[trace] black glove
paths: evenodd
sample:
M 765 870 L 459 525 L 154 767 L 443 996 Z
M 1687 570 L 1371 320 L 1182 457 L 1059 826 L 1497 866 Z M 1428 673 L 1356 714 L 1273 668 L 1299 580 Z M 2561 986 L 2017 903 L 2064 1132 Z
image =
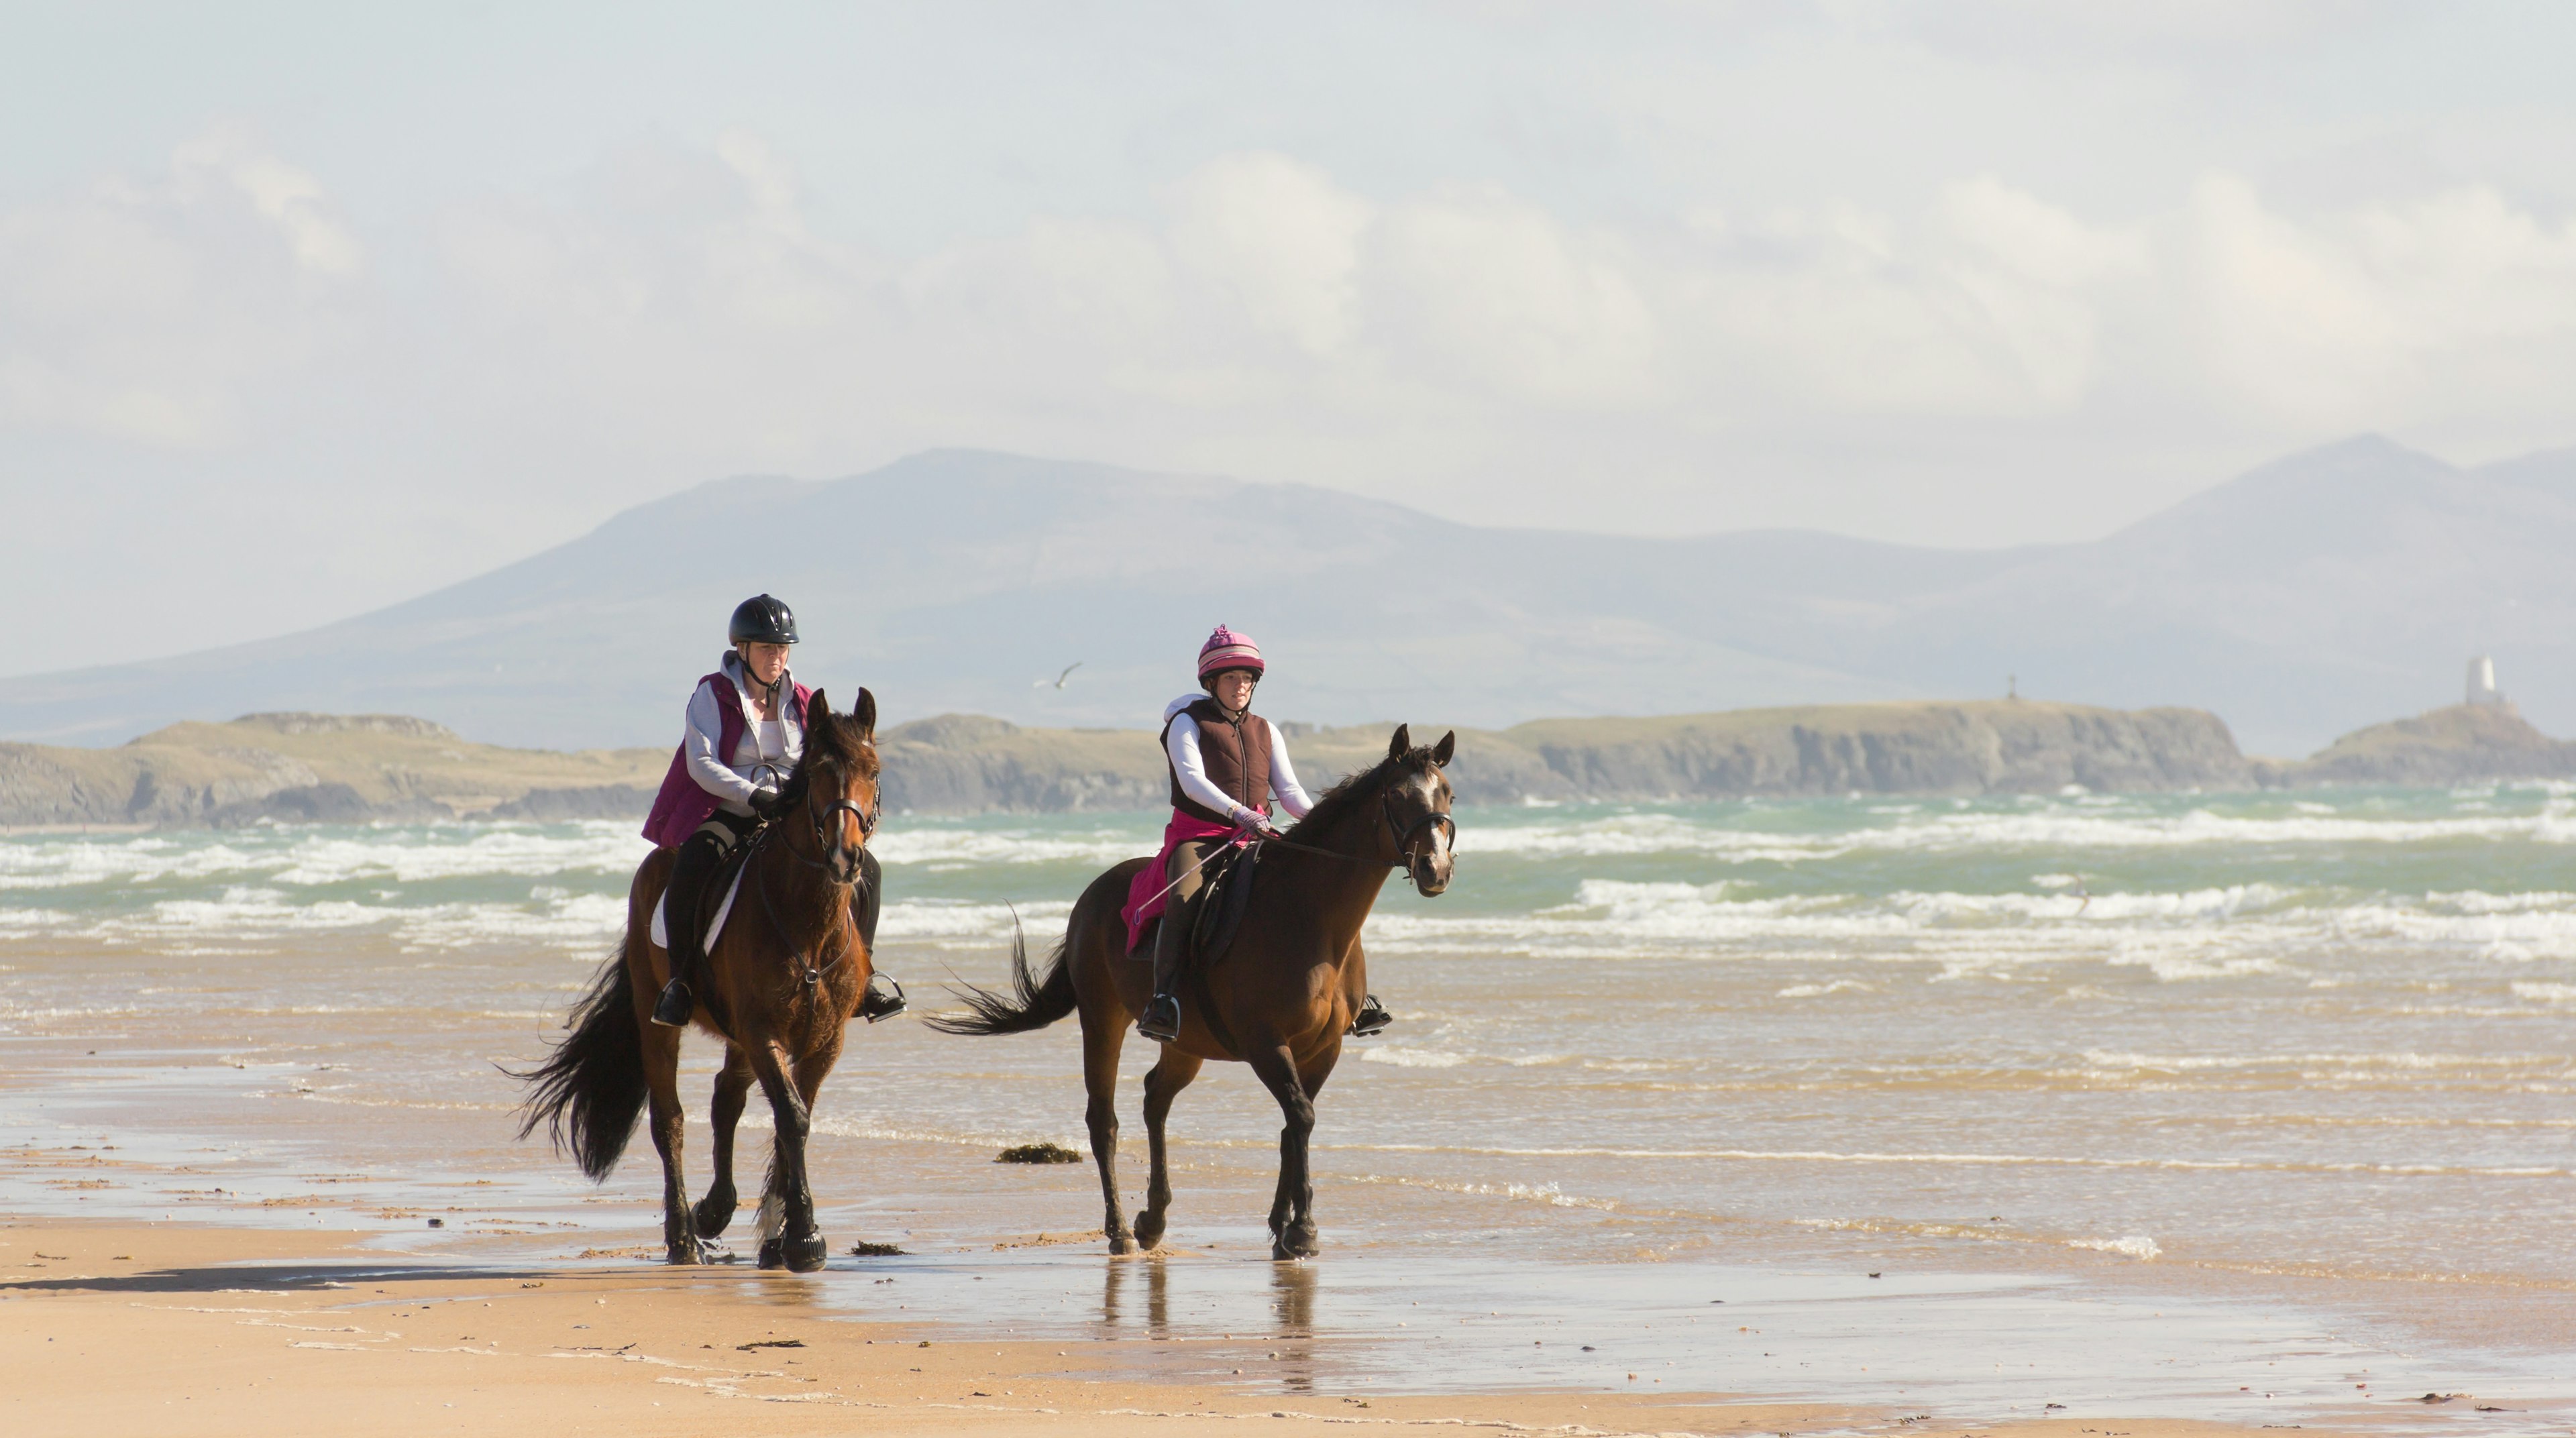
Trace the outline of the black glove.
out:
M 775 820 L 783 811 L 785 806 L 781 791 L 773 785 L 763 785 L 756 788 L 749 802 L 756 816 L 766 821 Z

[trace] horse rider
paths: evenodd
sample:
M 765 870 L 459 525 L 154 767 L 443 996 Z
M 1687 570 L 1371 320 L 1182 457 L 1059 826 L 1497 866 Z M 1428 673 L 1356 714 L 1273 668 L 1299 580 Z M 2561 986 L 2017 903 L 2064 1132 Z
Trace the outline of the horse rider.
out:
M 799 642 L 795 618 L 785 603 L 765 593 L 743 601 L 732 613 L 728 631 L 731 646 L 716 671 L 701 678 L 686 707 L 684 733 L 643 834 L 649 841 L 678 849 L 665 893 L 666 925 L 672 976 L 651 1013 L 654 1024 L 677 1028 L 688 1024 L 694 1008 L 693 989 L 705 964 L 703 903 L 709 878 L 737 846 L 777 812 L 779 793 L 801 756 L 809 688 L 794 681 L 788 666 L 789 648 Z M 864 847 L 851 900 L 854 920 L 872 960 L 882 891 L 880 864 Z M 904 1011 L 900 990 L 881 992 L 873 972 L 859 1012 L 871 1023 Z
M 1204 885 L 1200 865 L 1246 830 L 1276 835 L 1269 811 L 1273 796 L 1292 818 L 1302 818 L 1313 805 L 1290 764 L 1284 737 L 1272 722 L 1250 713 L 1250 703 L 1266 667 L 1255 641 L 1220 624 L 1203 644 L 1197 661 L 1201 693 L 1181 695 L 1165 707 L 1162 740 L 1170 773 L 1173 816 L 1166 831 L 1160 879 L 1170 886 L 1153 953 L 1153 995 L 1136 1028 L 1143 1037 L 1166 1042 L 1177 1039 L 1182 1015 L 1175 986 L 1188 941 L 1194 904 Z M 1379 1032 L 1392 1021 L 1373 994 L 1368 996 L 1350 1031 L 1363 1036 Z

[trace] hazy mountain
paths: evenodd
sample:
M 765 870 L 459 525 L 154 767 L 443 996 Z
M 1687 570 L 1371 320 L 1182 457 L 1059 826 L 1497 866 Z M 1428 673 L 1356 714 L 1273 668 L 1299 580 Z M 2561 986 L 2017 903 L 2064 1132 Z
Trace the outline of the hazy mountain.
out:
M 1926 550 L 1796 531 L 1655 539 L 1478 528 L 1326 489 L 1159 475 L 975 452 L 936 451 L 838 482 L 728 479 L 622 513 L 583 539 L 419 599 L 299 635 L 143 664 L 13 679 L 0 699 L 0 736 L 111 743 L 173 720 L 279 708 L 417 713 L 492 743 L 588 746 L 668 742 L 690 683 L 718 657 L 730 607 L 756 589 L 789 599 L 804 625 L 797 672 L 843 699 L 856 681 L 873 687 L 889 720 L 968 710 L 1035 724 L 1145 725 L 1186 686 L 1196 642 L 1219 619 L 1256 634 L 1279 666 L 1262 699 L 1266 713 L 1332 723 L 1400 717 L 1497 727 L 1547 715 L 1676 713 L 1769 704 L 1994 695 L 2017 673 L 2023 694 L 2125 707 L 2170 703 L 2215 709 L 2252 751 L 2304 752 L 2357 725 L 2451 701 L 2470 652 L 2497 653 L 2505 686 L 2545 728 L 2576 720 L 2576 451 L 2463 470 L 2371 438 L 2281 460 L 2095 543 L 1975 552 Z

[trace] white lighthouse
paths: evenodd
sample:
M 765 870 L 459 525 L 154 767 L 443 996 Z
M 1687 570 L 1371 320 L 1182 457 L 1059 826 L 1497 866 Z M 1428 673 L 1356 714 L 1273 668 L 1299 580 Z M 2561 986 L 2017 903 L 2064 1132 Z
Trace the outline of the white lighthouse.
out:
M 2496 684 L 2494 663 L 2491 656 L 2481 655 L 2468 661 L 2465 703 L 2473 707 L 2506 708 L 2510 706 Z

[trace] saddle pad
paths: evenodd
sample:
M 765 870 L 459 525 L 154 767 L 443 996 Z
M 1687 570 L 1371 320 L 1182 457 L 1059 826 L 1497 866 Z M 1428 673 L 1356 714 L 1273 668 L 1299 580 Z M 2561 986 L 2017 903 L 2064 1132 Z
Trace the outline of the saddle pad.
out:
M 733 866 L 732 877 L 706 931 L 701 952 L 711 952 L 730 912 L 748 865 L 738 863 Z M 668 887 L 655 905 L 650 925 L 650 940 L 657 948 L 669 949 L 667 915 Z
M 1262 851 L 1258 844 L 1235 851 L 1211 880 L 1210 886 L 1200 894 L 1197 919 L 1192 936 L 1192 959 L 1199 963 L 1212 963 L 1227 952 L 1241 924 L 1254 887 Z

